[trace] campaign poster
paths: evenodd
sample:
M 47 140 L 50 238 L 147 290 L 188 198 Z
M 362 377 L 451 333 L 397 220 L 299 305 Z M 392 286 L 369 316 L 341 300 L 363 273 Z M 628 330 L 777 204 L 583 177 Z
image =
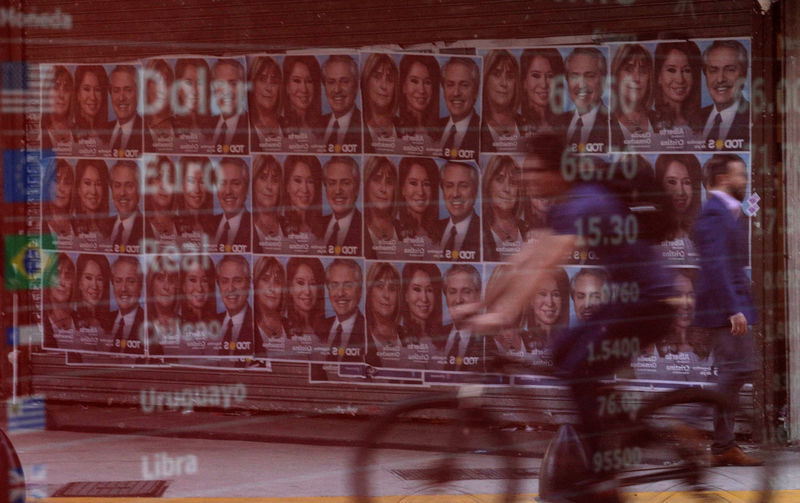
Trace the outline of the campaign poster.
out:
M 440 168 L 440 189 L 441 203 L 439 207 L 439 223 L 437 235 L 441 252 L 440 260 L 449 261 L 480 262 L 482 258 L 481 249 L 481 228 L 480 169 L 476 162 L 438 159 L 437 163 Z
M 482 61 L 480 57 L 457 55 L 438 55 L 437 60 L 440 65 L 441 85 L 441 92 L 439 104 L 439 130 L 435 133 L 433 149 L 427 154 L 454 160 L 468 160 L 477 161 L 480 153 L 481 133 L 481 71 Z
M 146 154 L 143 159 L 144 172 L 144 251 L 149 254 L 168 253 L 177 254 L 179 250 L 178 231 L 180 224 L 181 206 L 185 204 L 181 165 L 177 157 L 164 155 Z
M 76 316 L 76 304 L 79 295 L 78 291 L 76 266 L 77 254 L 53 251 L 44 253 L 43 270 L 57 280 L 48 287 L 43 288 L 42 316 L 43 334 L 43 348 L 64 351 L 76 349 L 78 322 Z
M 299 155 L 277 156 L 266 154 L 258 154 L 253 157 L 253 233 L 254 249 L 256 253 L 283 253 L 316 255 L 361 256 L 363 248 L 362 233 L 361 177 L 360 156 L 309 156 Z
M 687 144 L 687 150 L 720 151 L 750 151 L 751 114 L 749 98 L 751 94 L 750 77 L 751 39 L 699 39 L 694 40 L 702 54 L 703 62 L 703 84 L 701 88 L 701 106 L 695 118 L 695 138 Z
M 247 106 L 247 89 L 244 57 L 205 57 L 188 55 L 181 57 L 153 58 L 145 61 L 143 70 L 145 85 L 145 133 L 144 147 L 147 152 L 184 155 L 247 155 L 249 151 L 249 120 Z
M 243 254 L 252 252 L 251 236 L 250 185 L 251 181 L 249 157 L 211 157 L 214 172 L 213 201 L 213 212 L 208 224 L 210 243 L 210 249 L 218 253 L 232 253 Z
M 340 365 L 353 365 L 365 363 L 366 353 L 366 330 L 364 313 L 365 303 L 363 294 L 364 276 L 364 261 L 360 259 L 340 258 L 327 258 L 322 260 L 325 270 L 325 304 L 324 319 L 316 321 L 317 335 L 311 346 L 310 381 L 331 381 L 344 379 L 339 370 Z
M 526 196 L 522 183 L 522 168 L 525 157 L 520 155 L 497 154 L 490 155 L 481 154 L 481 194 L 483 224 L 482 235 L 483 262 L 506 262 L 522 249 L 523 244 L 527 242 L 529 227 L 526 218 L 539 209 L 536 205 L 548 205 L 546 201 L 540 202 Z M 532 224 L 530 230 L 535 229 Z
M 93 157 L 108 157 L 134 159 L 139 157 L 143 150 L 143 124 L 141 112 L 141 65 L 137 62 L 101 65 L 95 64 L 44 64 L 40 67 L 43 77 L 47 82 L 43 89 L 42 146 L 42 150 L 51 150 L 60 156 Z
M 247 68 L 247 81 L 250 128 L 250 152 L 255 155 L 257 153 L 272 153 L 289 151 L 284 130 L 283 113 L 283 107 L 287 105 L 284 97 L 283 54 L 257 54 L 247 56 L 246 60 Z
M 608 46 L 578 46 L 574 47 L 559 47 L 558 51 L 563 57 L 566 82 L 566 91 L 565 111 L 559 118 L 559 128 L 564 134 L 568 147 L 575 153 L 598 154 L 608 152 L 610 144 L 609 125 L 609 107 L 608 70 L 609 50 Z

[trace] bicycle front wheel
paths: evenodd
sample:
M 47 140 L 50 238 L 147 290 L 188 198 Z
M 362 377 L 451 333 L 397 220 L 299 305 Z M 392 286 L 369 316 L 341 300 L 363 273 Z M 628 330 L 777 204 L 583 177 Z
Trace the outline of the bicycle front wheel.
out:
M 518 491 L 519 476 L 516 457 L 512 451 L 509 439 L 490 414 L 479 408 L 456 408 L 457 400 L 433 399 L 414 402 L 391 410 L 371 426 L 356 454 L 351 475 L 351 488 L 357 503 L 429 503 L 441 501 L 445 496 L 448 502 L 512 503 Z M 449 409 L 456 414 L 451 420 L 434 422 L 425 420 L 432 412 Z

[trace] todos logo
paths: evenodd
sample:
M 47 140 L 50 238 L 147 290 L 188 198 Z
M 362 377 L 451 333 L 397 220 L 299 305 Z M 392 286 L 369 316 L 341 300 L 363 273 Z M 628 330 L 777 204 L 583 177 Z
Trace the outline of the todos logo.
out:
M 445 250 L 444 255 L 445 258 L 453 260 L 474 260 L 476 253 L 474 250 Z

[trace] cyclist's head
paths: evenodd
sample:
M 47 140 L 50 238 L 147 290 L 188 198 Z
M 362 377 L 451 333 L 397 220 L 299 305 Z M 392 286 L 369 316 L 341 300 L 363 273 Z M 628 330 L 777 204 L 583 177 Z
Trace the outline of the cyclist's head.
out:
M 574 162 L 574 158 L 567 148 L 562 137 L 551 133 L 538 133 L 525 142 L 526 155 L 522 167 L 522 180 L 528 197 L 539 197 L 546 198 L 558 196 L 569 188 L 570 182 L 564 178 L 564 173 L 569 171 L 561 168 L 566 164 Z

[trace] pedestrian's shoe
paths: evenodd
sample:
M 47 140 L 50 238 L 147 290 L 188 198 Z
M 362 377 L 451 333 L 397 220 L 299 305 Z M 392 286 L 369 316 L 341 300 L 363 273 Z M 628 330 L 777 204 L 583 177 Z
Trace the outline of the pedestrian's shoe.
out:
M 733 446 L 719 454 L 711 454 L 711 464 L 714 466 L 759 466 L 763 465 L 763 460 L 750 456 L 743 452 L 739 446 Z

